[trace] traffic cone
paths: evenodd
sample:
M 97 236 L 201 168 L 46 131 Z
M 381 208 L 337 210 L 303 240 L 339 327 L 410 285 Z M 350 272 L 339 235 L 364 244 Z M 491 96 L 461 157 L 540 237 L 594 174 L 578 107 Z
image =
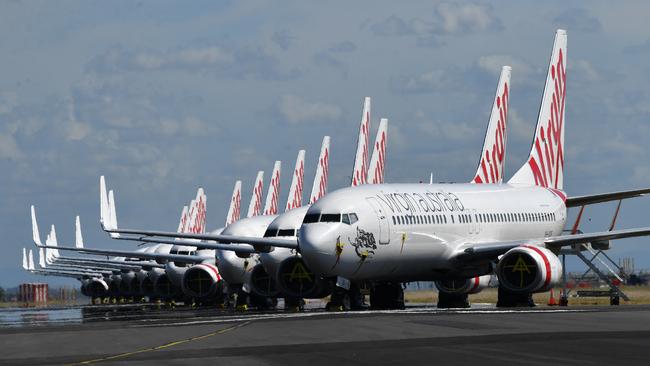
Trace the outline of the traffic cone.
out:
M 554 297 L 554 292 L 552 288 L 550 291 L 550 296 L 548 304 L 548 306 L 554 306 L 558 305 Z

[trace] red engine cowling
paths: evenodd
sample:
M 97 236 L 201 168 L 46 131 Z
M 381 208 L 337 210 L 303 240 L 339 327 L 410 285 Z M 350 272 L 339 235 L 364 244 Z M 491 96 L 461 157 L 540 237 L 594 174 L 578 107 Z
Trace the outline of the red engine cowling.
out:
M 552 287 L 560 282 L 562 270 L 562 265 L 558 257 L 548 249 L 542 247 L 530 245 L 523 245 L 514 248 L 505 253 L 500 260 L 497 269 L 497 275 L 501 286 L 514 293 L 531 293 L 548 291 Z
M 491 275 L 484 275 L 482 276 L 477 276 L 472 278 L 460 279 L 451 279 L 439 280 L 435 282 L 436 286 L 439 291 L 454 294 L 474 294 L 479 292 L 489 285 Z
M 205 263 L 201 263 L 188 268 L 186 272 L 184 273 L 182 281 L 183 291 L 188 296 L 200 298 L 209 297 L 216 295 L 222 287 L 223 283 L 222 278 L 216 266 L 212 264 Z

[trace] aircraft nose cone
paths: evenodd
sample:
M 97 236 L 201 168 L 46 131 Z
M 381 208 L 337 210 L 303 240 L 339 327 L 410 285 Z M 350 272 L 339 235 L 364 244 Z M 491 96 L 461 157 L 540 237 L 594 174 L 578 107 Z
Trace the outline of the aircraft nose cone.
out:
M 337 244 L 340 234 L 337 228 L 338 225 L 318 223 L 303 226 L 300 231 L 299 241 L 300 251 L 303 258 L 308 267 L 315 273 L 325 276 L 333 276 L 337 274 L 332 271 L 337 261 Z

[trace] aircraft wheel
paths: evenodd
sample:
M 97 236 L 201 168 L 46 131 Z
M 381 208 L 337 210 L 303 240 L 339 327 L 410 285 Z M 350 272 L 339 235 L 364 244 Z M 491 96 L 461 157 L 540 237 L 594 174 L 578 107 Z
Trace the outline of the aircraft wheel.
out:
M 504 288 L 499 285 L 498 292 L 498 296 L 497 307 L 536 307 L 532 297 L 532 293 L 522 293 L 524 294 L 513 293 Z

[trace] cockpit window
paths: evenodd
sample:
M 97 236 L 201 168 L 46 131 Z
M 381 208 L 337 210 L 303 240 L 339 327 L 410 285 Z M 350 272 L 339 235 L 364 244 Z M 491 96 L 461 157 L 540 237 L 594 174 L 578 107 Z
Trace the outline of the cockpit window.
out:
M 350 223 L 349 215 L 347 214 L 343 214 L 342 217 L 342 222 L 349 225 Z
M 280 229 L 277 234 L 277 236 L 282 237 L 287 237 L 296 236 L 296 230 L 294 229 Z
M 353 224 L 358 221 L 358 217 L 357 217 L 356 213 L 351 213 L 349 214 L 350 224 Z
M 305 224 L 318 222 L 320 216 L 321 215 L 317 213 L 315 214 L 307 214 L 304 219 L 303 222 Z
M 322 214 L 319 221 L 322 222 L 341 222 L 341 214 Z
M 276 237 L 277 235 L 278 230 L 276 229 L 267 229 L 265 233 L 264 232 L 264 237 Z

